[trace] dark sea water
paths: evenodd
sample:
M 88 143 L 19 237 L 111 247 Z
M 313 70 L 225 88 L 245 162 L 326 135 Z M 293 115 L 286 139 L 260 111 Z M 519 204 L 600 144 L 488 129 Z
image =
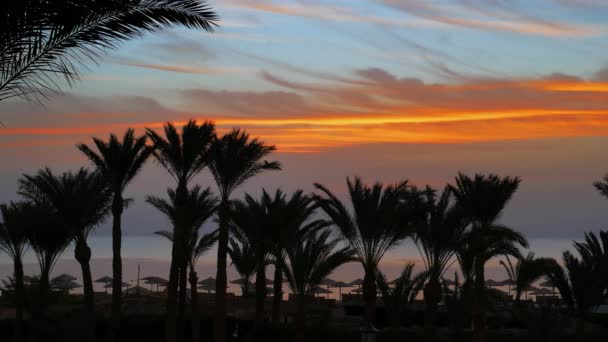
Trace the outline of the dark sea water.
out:
M 168 278 L 170 262 L 170 242 L 158 236 L 151 236 L 127 236 L 123 238 L 123 246 L 122 250 L 124 281 L 133 285 L 137 284 L 137 270 L 139 265 L 141 277 L 154 275 Z M 386 275 L 388 279 L 393 279 L 400 273 L 405 263 L 412 261 L 416 263 L 418 269 L 422 269 L 422 263 L 418 250 L 411 241 L 407 241 L 400 246 L 388 252 L 381 263 L 381 269 Z M 94 280 L 107 275 L 112 276 L 112 265 L 111 236 L 98 236 L 89 238 L 93 256 L 91 263 Z M 564 250 L 571 249 L 573 239 L 534 238 L 529 240 L 531 249 L 537 257 L 554 257 L 561 261 L 561 255 Z M 73 250 L 70 246 L 64 253 L 53 270 L 53 275 L 68 273 L 78 278 L 77 282 L 81 281 L 80 267 L 73 257 Z M 351 263 L 342 266 L 333 273 L 331 279 L 348 282 L 363 277 L 363 272 L 358 263 Z M 217 250 L 213 249 L 199 260 L 197 267 L 199 279 L 210 277 L 215 277 L 215 262 Z M 493 259 L 486 264 L 486 275 L 488 279 L 502 280 L 507 277 L 506 272 L 498 263 L 499 259 Z M 12 265 L 9 258 L 5 254 L 0 254 L 0 278 L 4 278 L 12 273 Z M 32 275 L 37 273 L 38 267 L 33 253 L 28 253 L 25 259 L 25 274 Z M 446 278 L 454 278 L 454 273 L 458 268 L 455 262 L 451 269 L 446 272 Z M 233 280 L 239 276 L 231 266 L 228 271 L 228 279 Z M 228 291 L 240 294 L 240 287 L 231 284 Z M 95 284 L 95 291 L 104 291 L 103 284 Z M 272 267 L 268 267 L 267 274 L 268 278 L 272 279 Z M 337 290 L 330 297 L 337 296 Z M 343 293 L 347 293 L 349 289 L 343 289 Z

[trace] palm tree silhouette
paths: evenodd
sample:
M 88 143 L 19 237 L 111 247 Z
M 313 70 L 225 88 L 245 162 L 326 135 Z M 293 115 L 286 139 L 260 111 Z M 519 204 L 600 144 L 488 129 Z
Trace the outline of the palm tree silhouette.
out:
M 355 260 L 353 251 L 348 247 L 337 248 L 341 240 L 330 238 L 331 233 L 328 229 L 321 232 L 310 234 L 307 239 L 297 241 L 286 249 L 286 255 L 285 276 L 292 291 L 296 296 L 296 304 L 297 308 L 296 319 L 296 342 L 304 342 L 305 315 L 306 295 L 316 286 L 317 286 L 337 268 L 345 263 Z
M 95 341 L 95 309 L 93 285 L 90 266 L 91 250 L 87 242 L 88 235 L 95 227 L 103 221 L 109 212 L 111 200 L 111 193 L 107 187 L 104 179 L 99 173 L 91 172 L 83 168 L 75 172 L 66 172 L 58 175 L 54 174 L 50 169 L 46 168 L 33 175 L 24 175 L 19 181 L 19 188 L 18 193 L 30 200 L 40 203 L 49 203 L 75 242 L 75 259 L 79 262 L 82 272 L 85 309 L 89 316 L 89 341 Z
M 379 262 L 387 251 L 395 246 L 413 232 L 412 224 L 415 216 L 420 216 L 422 212 L 418 197 L 406 181 L 397 184 L 384 187 L 381 183 L 377 183 L 370 187 L 363 184 L 358 176 L 352 183 L 347 177 L 347 182 L 353 213 L 351 214 L 343 203 L 328 189 L 315 182 L 315 187 L 322 192 L 323 196 L 316 196 L 319 205 L 339 229 L 341 233 L 355 253 L 365 272 L 363 287 L 363 294 L 365 302 L 365 315 L 369 323 L 373 324 L 375 320 L 376 281 Z
M 307 238 L 309 234 L 314 233 L 331 225 L 326 220 L 316 219 L 311 219 L 317 209 L 317 205 L 313 197 L 305 195 L 302 190 L 295 191 L 289 198 L 282 190 L 277 189 L 271 201 L 269 197 L 266 201 L 269 205 L 268 212 L 272 213 L 272 218 L 268 228 L 270 236 L 269 245 L 273 259 L 274 269 L 272 321 L 277 324 L 280 319 L 280 306 L 282 299 L 282 290 L 284 265 L 286 256 L 284 251 L 296 241 Z
M 23 324 L 25 299 L 23 260 L 23 256 L 28 248 L 27 233 L 26 235 L 28 216 L 28 207 L 32 204 L 25 202 L 12 202 L 9 204 L 4 204 L 0 205 L 0 211 L 3 222 L 0 222 L 0 250 L 7 254 L 13 260 L 14 286 L 16 305 L 16 318 L 14 340 L 18 342 L 23 340 L 24 332 L 24 322 Z
M 63 77 L 69 85 L 79 79 L 82 68 L 87 61 L 96 62 L 105 51 L 118 48 L 121 43 L 141 36 L 145 33 L 179 25 L 211 32 L 216 24 L 217 16 L 203 0 L 155 0 L 109 1 L 82 0 L 77 2 L 58 0 L 23 0 L 9 2 L 4 5 L 0 17 L 0 85 L 0 101 L 12 97 L 38 98 L 40 95 L 46 97 L 60 90 L 56 77 Z
M 249 241 L 246 235 L 237 230 L 232 232 L 232 236 L 230 237 L 228 251 L 232 264 L 240 277 L 242 293 L 243 297 L 247 297 L 251 294 L 251 290 L 249 287 L 251 283 L 251 278 L 256 271 L 256 267 L 257 263 L 255 254 L 255 250 L 253 246 Z
M 421 255 L 428 278 L 428 281 L 424 288 L 425 314 L 425 332 L 427 339 L 432 340 L 435 335 L 435 318 L 438 304 L 442 296 L 442 288 L 440 282 L 449 266 L 458 246 L 459 246 L 465 228 L 465 224 L 458 206 L 454 205 L 450 188 L 446 186 L 438 197 L 435 190 L 428 187 L 425 192 L 427 209 L 426 220 L 417 226 L 415 240 Z
M 473 178 L 460 173 L 456 179 L 456 184 L 451 189 L 461 212 L 468 223 L 468 227 L 463 236 L 463 245 L 471 249 L 467 254 L 473 258 L 474 288 L 473 305 L 473 342 L 482 342 L 486 340 L 485 312 L 485 284 L 484 267 L 486 262 L 493 257 L 501 255 L 510 255 L 519 256 L 518 244 L 527 248 L 527 242 L 524 236 L 510 228 L 497 223 L 504 209 L 517 189 L 520 182 L 519 178 L 506 177 L 502 178 L 494 174 L 486 175 L 476 174 Z
M 195 267 L 199 258 L 211 248 L 217 240 L 217 231 L 205 234 L 199 237 L 199 230 L 208 219 L 214 214 L 217 203 L 217 199 L 212 194 L 209 188 L 202 190 L 200 186 L 196 186 L 189 191 L 184 207 L 184 216 L 185 228 L 183 241 L 184 245 L 180 247 L 186 255 L 190 272 L 189 279 L 191 290 L 192 322 L 191 326 L 192 332 L 192 341 L 200 341 L 200 323 L 198 301 L 197 287 L 198 279 Z M 166 216 L 175 225 L 177 208 L 176 203 L 176 192 L 170 189 L 167 192 L 170 201 L 164 199 L 152 196 L 148 196 L 146 201 L 152 205 Z M 172 242 L 174 238 L 174 233 L 170 231 L 160 231 L 155 233 L 162 236 Z
M 257 327 L 263 322 L 264 314 L 264 302 L 266 294 L 266 278 L 265 273 L 270 257 L 270 228 L 273 218 L 269 209 L 270 196 L 264 191 L 260 202 L 247 193 L 243 201 L 233 201 L 228 214 L 232 230 L 238 230 L 238 234 L 245 237 L 247 241 L 252 247 L 255 260 L 256 279 L 255 282 L 255 322 Z
M 184 314 L 187 288 L 187 258 L 180 246 L 184 246 L 185 235 L 188 230 L 188 223 L 185 216 L 185 208 L 187 200 L 189 182 L 207 166 L 208 160 L 208 150 L 215 136 L 215 125 L 211 122 L 207 121 L 200 125 L 194 120 L 190 120 L 187 124 L 183 126 L 180 134 L 172 123 L 167 123 L 164 127 L 164 138 L 151 129 L 147 129 L 147 133 L 154 145 L 155 150 L 153 154 L 158 163 L 173 177 L 177 184 L 175 192 L 175 213 L 172 248 L 172 255 L 168 289 L 166 333 L 166 341 L 182 341 L 183 330 L 181 326 Z M 178 283 L 179 285 L 179 303 L 178 300 Z
M 499 264 L 503 266 L 507 273 L 510 280 L 514 281 L 515 295 L 515 301 L 519 303 L 522 293 L 526 291 L 531 285 L 542 277 L 547 275 L 553 264 L 553 259 L 549 258 L 535 258 L 534 253 L 528 253 L 526 257 L 520 256 L 514 266 L 507 254 L 505 257 L 506 262 L 500 259 Z
M 593 233 L 585 233 L 585 242 L 574 242 L 574 247 L 579 256 L 574 255 L 568 251 L 564 251 L 562 259 L 563 267 L 553 260 L 548 277 L 558 290 L 563 300 L 576 318 L 576 336 L 578 341 L 583 341 L 585 318 L 589 309 L 603 302 L 608 286 L 606 275 L 608 271 L 608 231 L 600 231 L 599 237 Z
M 127 187 L 138 174 L 153 151 L 152 147 L 146 146 L 147 136 L 135 137 L 133 129 L 127 129 L 121 142 L 116 135 L 111 134 L 107 142 L 97 138 L 93 138 L 93 142 L 97 151 L 82 143 L 76 146 L 88 159 L 105 180 L 107 186 L 112 192 L 112 199 L 111 210 L 113 218 L 112 225 L 112 290 L 111 323 L 107 333 L 107 341 L 111 342 L 115 340 L 114 334 L 118 329 L 120 321 L 122 302 L 122 259 L 121 255 L 122 241 L 122 215 L 125 205 L 123 194 Z
M 399 340 L 398 331 L 401 325 L 402 316 L 406 311 L 408 305 L 413 303 L 418 294 L 423 288 L 428 275 L 426 272 L 421 272 L 415 275 L 413 273 L 414 263 L 411 262 L 406 264 L 399 277 L 393 281 L 394 286 L 391 288 L 386 278 L 382 272 L 378 272 L 377 279 L 378 288 L 381 294 L 385 309 L 389 316 L 391 327 L 395 341 Z
M 34 306 L 32 311 L 33 317 L 33 328 L 30 336 L 32 341 L 38 341 L 47 322 L 47 311 L 49 302 L 50 280 L 50 274 L 58 259 L 65 249 L 73 240 L 73 231 L 63 224 L 56 211 L 50 204 L 46 202 L 42 203 L 38 202 L 27 206 L 27 227 L 26 231 L 28 242 L 36 257 L 40 270 L 40 277 L 38 283 L 38 303 Z
M 229 237 L 229 227 L 228 214 L 231 196 L 233 192 L 248 180 L 267 170 L 280 170 L 280 163 L 276 161 L 270 162 L 263 159 L 275 150 L 274 146 L 265 145 L 263 141 L 256 139 L 251 139 L 248 133 L 235 129 L 212 142 L 209 152 L 209 168 L 214 178 L 220 194 L 220 202 L 218 210 L 219 228 L 216 286 L 216 306 L 214 330 L 214 342 L 225 342 L 226 291 L 227 279 L 226 274 Z

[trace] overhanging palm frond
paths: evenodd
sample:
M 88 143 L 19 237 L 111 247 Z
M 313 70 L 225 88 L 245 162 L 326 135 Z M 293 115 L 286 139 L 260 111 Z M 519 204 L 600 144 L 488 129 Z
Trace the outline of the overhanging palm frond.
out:
M 0 21 L 2 29 L 0 36 L 0 100 L 17 96 L 32 98 L 37 94 L 45 96 L 59 91 L 58 76 L 63 78 L 69 84 L 79 79 L 80 72 L 87 61 L 96 62 L 105 51 L 117 48 L 122 42 L 142 36 L 144 33 L 179 25 L 191 28 L 212 31 L 217 24 L 217 16 L 203 0 L 158 0 L 102 1 L 94 0 L 72 1 L 53 0 L 47 1 L 35 0 L 9 1 L 4 5 Z

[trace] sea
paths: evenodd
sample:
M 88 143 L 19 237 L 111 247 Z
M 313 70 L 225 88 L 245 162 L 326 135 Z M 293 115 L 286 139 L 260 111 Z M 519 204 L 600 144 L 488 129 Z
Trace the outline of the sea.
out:
M 138 285 L 138 274 L 140 279 L 149 276 L 158 276 L 168 279 L 170 265 L 171 245 L 169 241 L 157 235 L 145 236 L 123 236 L 122 245 L 123 273 L 123 281 L 132 286 Z M 389 251 L 384 257 L 380 265 L 381 270 L 389 280 L 396 278 L 408 262 L 414 262 L 418 271 L 423 269 L 423 264 L 418 250 L 412 241 L 407 240 L 400 245 Z M 91 265 L 93 280 L 106 276 L 112 276 L 112 249 L 111 236 L 90 236 L 89 243 L 92 250 Z M 552 257 L 560 261 L 563 251 L 572 249 L 573 238 L 531 238 L 529 252 L 534 252 L 536 257 Z M 52 276 L 67 273 L 77 278 L 76 282 L 82 284 L 80 265 L 75 261 L 73 247 L 71 246 L 66 249 L 53 268 Z M 217 249 L 214 248 L 201 257 L 197 265 L 198 279 L 203 279 L 216 276 L 216 265 Z M 353 262 L 344 265 L 335 270 L 329 278 L 337 281 L 350 282 L 363 276 L 363 270 L 358 263 Z M 486 265 L 486 279 L 503 280 L 507 278 L 507 273 L 499 263 L 504 257 L 491 259 Z M 35 255 L 29 250 L 24 259 L 24 270 L 26 275 L 37 275 L 39 270 Z M 4 279 L 13 273 L 12 262 L 8 256 L 0 251 L 0 279 Z M 457 261 L 445 272 L 445 278 L 453 279 L 458 269 Z M 229 259 L 228 280 L 234 280 L 239 277 Z M 239 286 L 230 284 L 228 291 L 240 295 L 241 291 Z M 101 292 L 106 291 L 104 283 L 94 283 L 94 290 Z M 326 295 L 330 298 L 337 298 L 340 290 L 332 288 L 328 289 L 333 293 Z M 273 279 L 273 270 L 271 265 L 267 270 L 267 279 Z M 156 289 L 142 280 L 139 280 L 139 285 Z M 354 288 L 343 288 L 340 293 L 347 293 Z M 77 288 L 72 293 L 81 293 L 83 289 Z M 529 251 L 522 250 L 524 254 Z

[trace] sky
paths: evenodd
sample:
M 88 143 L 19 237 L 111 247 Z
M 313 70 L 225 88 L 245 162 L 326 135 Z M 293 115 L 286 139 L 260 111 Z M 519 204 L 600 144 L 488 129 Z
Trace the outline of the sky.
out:
M 158 129 L 167 121 L 182 123 L 190 118 L 215 121 L 221 133 L 238 126 L 278 148 L 272 158 L 283 163 L 283 171 L 264 174 L 247 183 L 242 190 L 257 195 L 262 188 L 313 191 L 312 182 L 320 182 L 344 197 L 347 177 L 360 176 L 367 182 L 392 183 L 407 179 L 414 185 L 441 188 L 460 172 L 471 174 L 478 172 L 522 177 L 521 186 L 501 220 L 532 238 L 581 238 L 584 231 L 606 229 L 608 203 L 591 185 L 608 171 L 608 56 L 608 3 L 602 0 L 429 0 L 419 1 L 375 0 L 325 1 L 217 0 L 209 2 L 221 18 L 214 34 L 177 28 L 148 35 L 107 53 L 98 64 L 89 63 L 80 82 L 42 104 L 11 100 L 0 102 L 0 203 L 16 199 L 16 180 L 46 165 L 59 172 L 90 165 L 74 146 L 78 142 L 90 143 L 92 135 L 106 139 L 111 132 L 120 135 L 131 126 L 141 135 L 146 127 Z M 170 225 L 144 201 L 146 195 L 161 195 L 175 183 L 158 164 L 150 161 L 125 194 L 135 200 L 124 216 L 124 234 L 134 236 L 147 236 Z M 194 181 L 215 190 L 211 177 L 205 172 Z M 99 236 L 111 234 L 107 223 L 96 229 Z

